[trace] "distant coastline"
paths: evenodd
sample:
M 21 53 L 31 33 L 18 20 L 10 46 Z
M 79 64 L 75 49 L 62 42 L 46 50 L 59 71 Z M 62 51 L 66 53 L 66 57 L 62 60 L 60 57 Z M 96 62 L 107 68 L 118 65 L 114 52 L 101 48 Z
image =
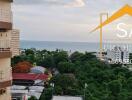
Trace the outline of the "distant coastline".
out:
M 88 51 L 89 52 L 98 52 L 99 50 L 99 43 L 95 42 L 73 42 L 57 41 L 37 41 L 25 40 L 21 40 L 20 43 L 20 48 L 23 49 L 27 49 L 32 48 L 41 49 L 39 50 L 45 49 L 51 51 L 53 51 L 57 49 L 61 49 L 62 50 L 74 52 L 75 51 L 84 52 Z M 112 43 L 111 45 L 115 46 L 114 45 L 122 46 L 127 45 L 125 46 L 129 45 L 129 48 L 131 52 L 132 50 L 132 44 L 128 44 L 124 43 L 125 44 L 119 43 Z M 109 48 L 110 44 L 111 43 L 104 43 L 104 46 Z
M 98 43 L 83 42 L 67 42 L 53 41 L 33 41 L 21 40 L 20 43 L 22 49 L 34 48 L 39 49 L 44 49 L 48 50 L 53 51 L 57 49 L 61 49 L 67 51 L 73 51 L 71 52 L 75 51 L 78 51 L 83 52 L 87 51 L 91 52 L 99 50 L 96 48 L 99 48 Z

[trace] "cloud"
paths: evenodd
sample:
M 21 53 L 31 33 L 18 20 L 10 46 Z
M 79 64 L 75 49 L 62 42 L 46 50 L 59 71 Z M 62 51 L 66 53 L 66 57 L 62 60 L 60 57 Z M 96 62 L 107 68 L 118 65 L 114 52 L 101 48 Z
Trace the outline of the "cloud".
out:
M 128 4 L 132 5 L 132 0 L 14 0 L 13 10 L 14 14 L 14 26 L 21 30 L 21 39 L 28 40 L 33 40 L 62 41 L 60 40 L 67 41 L 98 41 L 99 39 L 99 31 L 94 32 L 96 33 L 89 34 L 89 32 L 99 24 L 99 14 L 102 12 L 109 12 L 110 17 L 114 11 L 115 12 L 120 8 L 126 4 Z M 111 27 L 109 26 L 111 28 L 106 28 L 103 33 L 109 33 L 107 34 L 103 34 L 105 39 L 107 38 L 112 39 L 115 35 Z M 125 19 L 124 22 L 130 24 L 131 20 L 126 17 L 126 21 Z M 111 33 L 114 34 L 114 35 L 111 35 Z M 115 22 L 114 25 L 116 25 Z M 109 29 L 108 31 L 106 30 Z
M 71 7 L 81 7 L 85 5 L 85 4 L 84 0 L 16 0 L 14 1 L 15 5 L 38 5 L 36 4 L 42 5 L 53 6 L 57 6 L 60 5 L 58 6 Z
M 39 4 L 39 5 L 48 5 L 49 6 L 49 5 L 65 5 L 67 2 L 66 0 L 16 0 L 14 2 L 16 5 L 38 5 Z M 72 1 L 74 1 L 72 0 Z M 68 0 L 69 1 L 69 0 Z M 71 1 L 71 0 L 70 0 Z
M 81 7 L 85 6 L 85 4 L 84 0 L 76 0 L 72 2 L 71 2 L 64 6 L 67 7 Z
M 24 5 L 35 4 L 39 4 L 43 3 L 44 0 L 14 0 L 14 4 L 19 5 Z

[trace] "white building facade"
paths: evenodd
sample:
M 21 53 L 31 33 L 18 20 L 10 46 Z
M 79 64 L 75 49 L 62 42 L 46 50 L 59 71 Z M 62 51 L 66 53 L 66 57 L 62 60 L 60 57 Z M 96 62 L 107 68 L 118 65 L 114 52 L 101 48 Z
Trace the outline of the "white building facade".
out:
M 115 47 L 111 50 L 107 50 L 107 56 L 106 56 L 110 63 L 116 63 L 129 64 L 129 51 L 126 49 L 124 49 L 120 47 Z

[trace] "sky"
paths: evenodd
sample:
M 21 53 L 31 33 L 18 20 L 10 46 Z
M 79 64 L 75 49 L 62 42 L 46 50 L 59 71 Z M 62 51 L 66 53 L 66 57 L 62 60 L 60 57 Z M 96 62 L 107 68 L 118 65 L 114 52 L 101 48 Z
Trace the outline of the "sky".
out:
M 21 40 L 25 40 L 46 41 L 62 41 L 83 42 L 98 42 L 99 40 L 99 31 L 98 31 L 91 33 L 89 32 L 92 30 L 97 26 L 99 25 L 99 14 L 107 12 L 111 15 L 122 7 L 127 4 L 132 5 L 132 0 L 14 0 L 13 6 L 12 8 L 13 12 L 14 28 L 16 28 L 20 30 L 20 34 Z M 103 37 L 104 41 L 120 41 L 120 39 L 117 39 L 115 33 L 121 32 L 117 30 L 116 31 L 116 27 L 119 22 L 121 23 L 125 23 L 130 26 L 127 30 L 129 34 L 131 29 L 132 29 L 132 25 L 131 24 L 132 20 L 130 16 L 125 16 L 110 25 L 105 27 Z M 105 17 L 102 18 L 106 19 Z M 130 40 L 125 40 L 128 41 Z

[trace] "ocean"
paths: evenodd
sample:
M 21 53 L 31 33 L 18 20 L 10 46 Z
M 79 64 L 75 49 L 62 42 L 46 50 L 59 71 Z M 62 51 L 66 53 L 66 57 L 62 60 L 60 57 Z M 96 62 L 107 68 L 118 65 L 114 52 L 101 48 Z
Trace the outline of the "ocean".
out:
M 21 49 L 25 49 L 34 48 L 38 49 L 42 50 L 40 49 L 44 49 L 48 50 L 53 51 L 57 49 L 61 49 L 66 51 L 75 52 L 73 51 L 86 52 L 84 51 L 91 52 L 98 52 L 99 50 L 99 43 L 89 42 L 65 42 L 49 41 L 28 41 L 22 40 L 20 43 L 20 45 Z M 111 43 L 113 44 L 104 43 L 103 46 L 103 48 L 107 50 L 108 49 L 113 49 L 114 46 L 124 46 L 122 47 L 129 49 L 127 50 L 132 51 L 132 44 L 120 44 L 122 43 L 118 44 L 120 43 L 117 44 L 113 43 L 115 44 Z

